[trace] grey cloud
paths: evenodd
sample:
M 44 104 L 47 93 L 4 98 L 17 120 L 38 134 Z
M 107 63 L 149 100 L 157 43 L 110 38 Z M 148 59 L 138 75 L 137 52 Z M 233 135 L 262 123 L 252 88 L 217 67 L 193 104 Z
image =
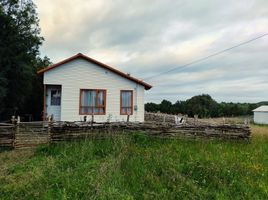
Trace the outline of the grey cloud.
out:
M 79 52 L 84 53 L 105 63 L 110 64 L 141 79 L 190 62 L 264 33 L 268 31 L 268 2 L 264 0 L 241 0 L 237 1 L 205 0 L 195 1 L 184 0 L 178 1 L 170 0 L 126 1 L 122 0 L 110 1 L 84 1 L 80 0 L 68 1 L 52 0 L 44 1 L 38 0 L 36 4 L 40 14 L 42 33 L 46 40 L 41 50 L 43 55 L 47 55 L 55 62 Z M 255 42 L 189 67 L 182 71 L 177 71 L 148 81 L 156 86 L 146 94 L 146 101 L 159 101 L 164 98 L 174 101 L 187 98 L 200 93 L 209 93 L 220 101 L 256 101 L 268 99 L 268 95 L 260 92 L 268 89 L 267 81 L 268 71 L 268 59 L 266 55 L 268 50 L 268 38 L 263 38 Z M 242 86 L 247 87 L 246 91 Z

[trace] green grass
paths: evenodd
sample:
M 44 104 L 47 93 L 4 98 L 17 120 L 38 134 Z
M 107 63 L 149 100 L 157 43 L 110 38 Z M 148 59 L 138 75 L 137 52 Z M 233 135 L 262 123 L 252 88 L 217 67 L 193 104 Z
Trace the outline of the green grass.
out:
M 121 135 L 103 140 L 85 140 L 76 142 L 62 143 L 41 147 L 35 150 L 13 151 L 0 153 L 0 199 L 132 199 L 268 199 L 268 127 L 253 126 L 254 136 L 250 142 L 215 140 L 159 139 L 151 138 L 141 133 L 130 135 Z

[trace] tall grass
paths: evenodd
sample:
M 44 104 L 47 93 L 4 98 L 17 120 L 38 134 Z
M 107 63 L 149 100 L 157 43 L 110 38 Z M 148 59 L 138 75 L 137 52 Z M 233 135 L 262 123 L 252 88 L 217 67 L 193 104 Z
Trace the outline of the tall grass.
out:
M 250 142 L 242 142 L 213 140 L 161 139 L 151 138 L 141 133 L 132 135 L 122 135 L 102 140 L 87 140 L 62 143 L 41 147 L 34 151 L 26 151 L 18 156 L 16 152 L 0 154 L 0 199 L 268 199 L 268 138 L 264 136 L 254 136 Z M 260 129 L 256 126 L 256 130 Z

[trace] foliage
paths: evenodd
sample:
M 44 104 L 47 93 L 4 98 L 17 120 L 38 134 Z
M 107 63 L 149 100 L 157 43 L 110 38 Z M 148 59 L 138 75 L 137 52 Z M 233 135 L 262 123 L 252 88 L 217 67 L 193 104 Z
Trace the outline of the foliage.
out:
M 218 114 L 216 114 L 217 110 L 217 102 L 212 99 L 209 95 L 198 95 L 200 96 L 195 96 L 190 99 L 186 101 L 187 108 L 187 112 L 188 112 L 190 116 L 195 116 L 193 115 L 197 114 L 201 117 L 214 117 Z
M 252 103 L 224 103 L 226 102 L 217 103 L 211 96 L 206 94 L 201 94 L 203 95 L 198 95 L 191 98 L 185 101 L 177 101 L 176 103 L 172 104 L 170 101 L 164 100 L 159 104 L 154 103 L 150 102 L 145 104 L 145 110 L 148 112 L 157 112 L 159 111 L 163 113 L 173 114 L 177 114 L 179 113 L 188 115 L 192 117 L 196 114 L 201 118 L 212 117 L 220 117 L 224 116 L 226 117 L 243 116 L 252 114 L 252 110 L 258 107 L 258 106 L 268 104 L 268 102 Z
M 266 130 L 266 136 L 260 136 L 258 132 L 250 142 L 245 142 L 216 140 L 158 139 L 149 137 L 140 133 L 132 135 L 121 135 L 101 140 L 88 139 L 76 142 L 60 143 L 42 147 L 34 151 L 17 151 L 0 153 L 0 199 L 251 199 L 268 199 L 268 162 L 267 158 L 268 148 L 267 127 L 262 127 L 263 134 Z
M 40 63 L 45 64 L 48 58 L 43 59 L 39 58 L 39 48 L 43 40 L 40 34 L 37 15 L 35 10 L 35 6 L 31 0 L 1 0 L 0 3 L 0 76 L 0 120 L 9 119 L 11 115 L 23 113 L 29 113 L 36 109 L 27 106 L 31 103 L 37 103 L 36 100 L 42 92 L 36 85 L 40 85 L 40 80 L 36 76 L 36 70 L 40 67 Z M 41 112 L 36 110 L 35 112 Z
M 43 76 L 37 75 L 37 71 L 47 66 L 51 65 L 50 59 L 49 58 L 45 56 L 44 58 L 37 57 L 35 65 L 33 65 L 34 74 L 31 81 L 32 83 L 32 89 L 29 94 L 29 95 L 26 100 L 25 107 L 21 109 L 21 113 L 30 113 L 33 115 L 33 119 L 36 120 L 41 119 L 42 115 L 43 107 Z

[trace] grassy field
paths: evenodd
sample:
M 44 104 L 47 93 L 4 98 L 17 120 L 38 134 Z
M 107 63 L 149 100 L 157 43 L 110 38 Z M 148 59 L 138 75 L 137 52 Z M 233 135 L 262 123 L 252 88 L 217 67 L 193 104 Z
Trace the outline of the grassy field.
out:
M 149 138 L 145 135 L 140 133 L 133 135 L 123 135 L 103 140 L 88 140 L 76 142 L 62 143 L 55 145 L 41 147 L 35 150 L 0 152 L 0 199 L 132 199 L 251 199 L 268 199 L 268 127 L 252 125 L 253 137 L 250 142 L 213 140 L 164 139 Z

